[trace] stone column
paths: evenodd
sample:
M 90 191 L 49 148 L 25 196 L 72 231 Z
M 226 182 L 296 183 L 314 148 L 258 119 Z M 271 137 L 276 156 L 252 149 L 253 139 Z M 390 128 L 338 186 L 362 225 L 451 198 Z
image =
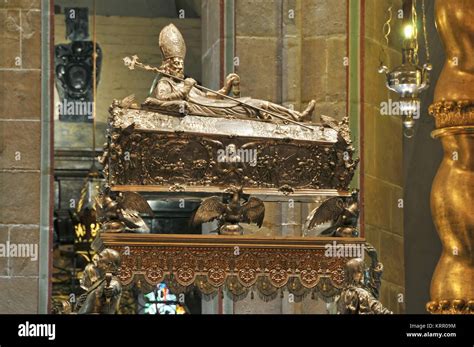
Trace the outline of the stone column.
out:
M 433 182 L 431 196 L 431 208 L 434 222 L 442 243 L 443 250 L 431 282 L 431 302 L 427 304 L 428 311 L 432 313 L 474 313 L 474 286 L 472 280 L 474 276 L 474 215 L 472 211 L 474 200 L 474 128 L 474 27 L 470 24 L 474 13 L 474 2 L 465 0 L 437 1 L 435 7 L 435 17 L 437 28 L 444 45 L 446 53 L 446 61 L 435 90 L 434 103 L 430 107 L 430 112 L 435 118 L 436 130 L 432 132 L 433 137 L 441 141 L 444 151 L 444 157 Z

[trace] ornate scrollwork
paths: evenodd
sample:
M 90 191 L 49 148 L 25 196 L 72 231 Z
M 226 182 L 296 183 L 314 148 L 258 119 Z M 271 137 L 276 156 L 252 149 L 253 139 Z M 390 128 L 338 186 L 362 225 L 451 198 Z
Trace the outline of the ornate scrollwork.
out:
M 429 313 L 434 314 L 474 314 L 474 299 L 472 299 L 467 301 L 463 299 L 456 299 L 452 300 L 445 300 L 431 301 L 426 304 L 426 308 Z
M 442 128 L 458 126 L 470 126 L 474 125 L 474 101 L 470 100 L 453 101 L 449 100 L 450 101 L 443 101 L 437 102 L 429 106 L 429 114 L 435 118 L 435 122 L 436 128 Z
M 257 257 L 256 257 L 250 253 L 245 253 L 240 257 L 236 260 L 237 276 L 238 279 L 241 284 L 246 287 L 249 287 L 256 283 L 257 279 L 257 276 L 260 271 L 259 263 Z
M 123 261 L 118 277 L 124 286 L 130 286 L 139 279 L 151 288 L 161 281 L 168 281 L 179 292 L 187 291 L 193 286 L 199 288 L 205 298 L 213 297 L 221 287 L 235 300 L 239 300 L 247 296 L 249 292 L 257 291 L 259 295 L 269 301 L 285 288 L 299 299 L 314 290 L 322 297 L 326 299 L 337 294 L 342 287 L 344 279 L 343 268 L 346 261 L 352 258 L 328 257 L 325 253 L 325 246 L 328 241 L 323 239 L 317 240 L 305 239 L 304 243 L 312 246 L 293 247 L 286 243 L 288 239 L 282 239 L 281 244 L 263 247 L 258 244 L 245 246 L 241 242 L 249 238 L 234 236 L 224 240 L 214 239 L 212 248 L 201 240 L 189 241 L 185 245 L 179 243 L 179 236 L 167 235 L 167 241 L 160 241 L 161 235 L 139 235 L 145 239 L 151 240 L 138 245 L 127 241 L 127 234 L 103 234 L 103 243 L 108 247 L 113 247 L 122 254 Z M 235 253 L 234 243 L 239 246 L 239 252 Z M 168 241 L 173 239 L 178 243 L 172 244 Z M 207 241 L 213 237 L 204 237 Z
M 353 158 L 354 149 L 345 139 L 350 140 L 342 122 L 341 128 L 329 128 L 328 131 L 340 131 L 337 141 L 300 141 L 295 138 L 259 138 L 257 133 L 249 136 L 227 135 L 214 132 L 199 134 L 184 131 L 170 132 L 164 126 L 154 125 L 153 117 L 145 123 L 141 114 L 136 115 L 137 110 L 126 110 L 114 105 L 111 109 L 112 125 L 109 135 L 109 142 L 105 149 L 106 158 L 101 158 L 101 162 L 107 162 L 106 169 L 110 175 L 109 180 L 111 186 L 155 186 L 172 187 L 178 185 L 184 189 L 188 187 L 202 187 L 202 191 L 211 186 L 226 187 L 230 185 L 237 185 L 245 188 L 278 189 L 285 193 L 292 193 L 294 189 L 331 189 L 346 190 L 353 176 L 358 160 Z M 220 157 L 230 148 L 237 149 L 246 154 L 251 153 L 253 158 L 245 158 L 234 153 L 230 161 Z M 265 129 L 274 126 L 264 123 L 260 125 Z M 134 119 L 141 120 L 142 124 L 130 123 Z M 204 122 L 210 118 L 202 117 Z

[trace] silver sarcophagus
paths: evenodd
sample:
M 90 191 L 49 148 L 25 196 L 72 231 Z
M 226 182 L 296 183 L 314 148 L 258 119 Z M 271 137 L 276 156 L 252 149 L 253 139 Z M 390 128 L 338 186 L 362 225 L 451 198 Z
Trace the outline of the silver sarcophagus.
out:
M 110 186 L 116 190 L 196 192 L 222 192 L 230 186 L 239 186 L 249 192 L 268 194 L 297 194 L 309 195 L 322 190 L 347 191 L 359 159 L 354 159 L 347 118 L 339 122 L 323 115 L 321 124 L 305 123 L 305 127 L 295 124 L 237 117 L 214 117 L 194 115 L 183 115 L 176 113 L 123 106 L 120 101 L 115 101 L 110 109 L 108 137 L 104 158 Z

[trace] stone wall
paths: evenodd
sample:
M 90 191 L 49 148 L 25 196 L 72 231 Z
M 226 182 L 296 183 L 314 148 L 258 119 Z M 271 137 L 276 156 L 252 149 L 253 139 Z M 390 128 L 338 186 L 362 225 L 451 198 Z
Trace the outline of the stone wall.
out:
M 221 78 L 220 73 L 221 69 L 220 52 L 221 41 L 220 32 L 221 32 L 220 21 L 221 13 L 219 1 L 205 0 L 201 0 L 202 27 L 201 25 L 202 33 L 202 56 L 201 60 L 202 64 L 202 85 L 212 89 L 217 90 L 221 88 L 220 81 Z
M 401 118 L 394 116 L 380 116 L 380 103 L 391 99 L 395 102 L 399 97 L 385 88 L 385 77 L 377 73 L 381 48 L 386 44 L 382 32 L 382 27 L 387 17 L 386 11 L 391 4 L 393 5 L 392 29 L 385 64 L 391 69 L 401 64 L 401 44 L 402 20 L 397 18 L 397 12 L 401 7 L 402 1 L 376 0 L 365 0 L 365 33 L 363 45 L 363 89 L 364 100 L 362 116 L 364 125 L 362 134 L 364 143 L 364 191 L 365 235 L 367 239 L 378 250 L 380 259 L 385 267 L 381 291 L 381 302 L 397 313 L 404 313 L 404 290 L 405 286 L 404 253 L 403 208 L 398 207 L 403 198 L 403 139 Z
M 301 101 L 304 105 L 312 99 L 316 99 L 317 103 L 313 119 L 318 120 L 321 114 L 340 119 L 346 115 L 347 91 L 346 75 L 347 65 L 344 61 L 348 54 L 346 49 L 347 31 L 347 6 L 346 1 L 316 0 L 302 0 L 302 32 L 299 36 L 303 38 L 302 47 L 301 73 L 302 79 L 300 84 L 301 92 Z
M 343 60 L 347 55 L 346 51 L 347 7 L 345 1 L 311 0 L 278 0 L 264 1 L 236 0 L 236 55 L 239 59 L 239 66 L 236 66 L 236 72 L 242 76 L 242 90 L 243 94 L 293 106 L 296 110 L 303 109 L 311 99 L 315 99 L 317 104 L 313 120 L 319 120 L 319 115 L 323 114 L 340 119 L 345 115 L 346 103 L 346 67 Z
M 41 96 L 41 16 L 39 0 L 11 0 L 0 2 L 0 193 L 0 244 L 7 246 L 7 241 L 11 244 L 32 244 L 37 246 L 39 255 L 40 195 Z M 34 261 L 30 258 L 10 257 L 0 254 L 0 313 L 38 313 L 38 260 Z

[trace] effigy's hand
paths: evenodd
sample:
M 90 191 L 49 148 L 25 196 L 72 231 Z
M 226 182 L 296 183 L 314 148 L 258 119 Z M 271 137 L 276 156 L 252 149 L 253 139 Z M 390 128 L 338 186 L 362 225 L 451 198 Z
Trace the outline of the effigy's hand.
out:
M 184 81 L 184 87 L 182 92 L 183 94 L 183 98 L 187 98 L 190 92 L 194 85 L 198 84 L 197 83 L 193 78 L 186 78 Z
M 240 77 L 235 73 L 230 73 L 226 78 L 226 82 L 227 84 L 238 83 L 240 82 Z
M 190 90 L 193 86 L 197 84 L 196 80 L 195 80 L 192 78 L 186 78 L 184 81 L 184 85 L 186 89 Z
M 156 104 L 156 99 L 152 97 L 147 97 L 143 103 L 145 105 L 151 105 Z
M 236 84 L 240 84 L 240 78 L 237 74 L 233 73 L 231 73 L 226 77 L 225 88 L 228 93 L 231 90 L 232 86 Z
M 228 75 L 227 76 L 223 86 L 220 90 L 217 91 L 219 94 L 228 95 L 230 92 L 233 86 L 241 84 L 240 83 L 240 78 L 237 74 L 233 73 L 232 73 Z M 218 100 L 223 98 L 221 96 L 217 96 Z M 211 97 L 216 97 L 214 96 L 213 96 Z

